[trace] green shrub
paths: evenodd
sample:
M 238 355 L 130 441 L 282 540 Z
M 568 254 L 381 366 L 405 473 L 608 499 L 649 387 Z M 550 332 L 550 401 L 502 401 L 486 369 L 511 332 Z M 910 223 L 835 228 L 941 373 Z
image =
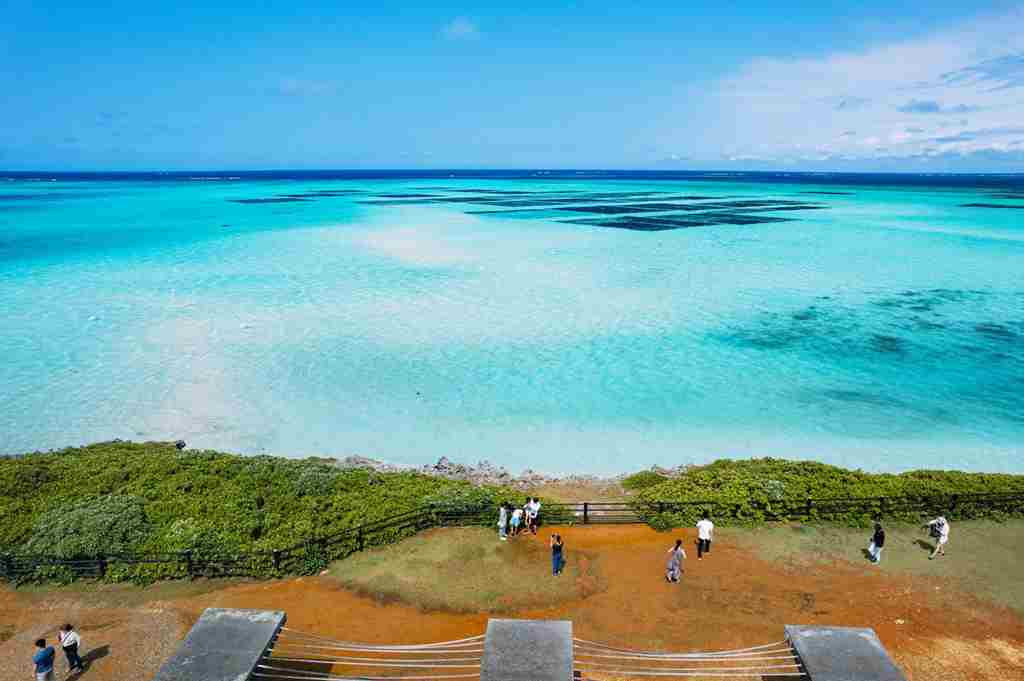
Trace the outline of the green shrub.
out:
M 349 550 L 344 543 L 329 547 L 326 554 L 306 559 L 302 548 L 307 539 L 328 538 L 361 524 L 384 519 L 434 501 L 465 505 L 493 505 L 500 499 L 519 498 L 513 490 L 446 480 L 410 472 L 382 473 L 366 469 L 341 469 L 322 459 L 300 460 L 266 456 L 249 457 L 210 451 L 177 450 L 170 442 L 135 443 L 116 441 L 52 452 L 0 458 L 0 551 L 17 554 L 42 553 L 57 557 L 125 553 L 164 556 L 163 562 L 144 564 L 110 563 L 105 577 L 108 581 L 148 581 L 187 575 L 185 551 L 191 551 L 196 574 L 222 575 L 246 572 L 258 577 L 309 571 Z M 405 527 L 368 537 L 366 543 L 390 541 L 415 533 L 416 527 Z M 275 571 L 270 557 L 272 550 L 298 546 L 293 556 Z M 233 559 L 248 555 L 243 565 Z
M 646 470 L 628 476 L 622 480 L 621 484 L 624 489 L 632 491 L 639 491 L 666 482 L 669 478 L 661 474 L 651 470 Z
M 779 516 L 810 514 L 806 518 L 864 526 L 877 517 L 916 521 L 923 515 L 941 512 L 958 519 L 996 519 L 1024 515 L 1020 504 L 1001 509 L 965 498 L 953 508 L 923 508 L 917 504 L 908 507 L 886 502 L 881 498 L 916 497 L 943 497 L 984 493 L 1024 493 L 1024 475 L 969 473 L 954 471 L 914 471 L 901 474 L 880 474 L 849 470 L 816 462 L 766 458 L 750 460 L 720 460 L 705 466 L 691 468 L 682 474 L 642 490 L 635 503 L 637 510 L 647 519 L 660 525 L 691 526 L 706 509 L 718 523 L 752 524 Z M 851 509 L 831 508 L 823 504 L 808 504 L 807 499 L 822 500 L 847 498 L 873 498 Z M 709 502 L 665 509 L 657 502 Z
M 67 559 L 126 553 L 136 549 L 147 537 L 150 529 L 140 500 L 130 496 L 106 496 L 56 507 L 40 515 L 33 525 L 31 536 L 24 545 L 25 552 Z
M 40 583 L 50 583 L 64 585 L 70 584 L 74 579 L 74 574 L 70 568 L 62 565 L 41 565 L 27 578 L 22 581 Z

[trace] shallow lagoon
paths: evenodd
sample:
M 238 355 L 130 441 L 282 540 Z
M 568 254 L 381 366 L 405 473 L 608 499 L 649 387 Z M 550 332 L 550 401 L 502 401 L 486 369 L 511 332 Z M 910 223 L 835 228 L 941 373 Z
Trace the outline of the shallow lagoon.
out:
M 1024 194 L 1015 184 L 983 187 L 779 178 L 539 178 L 331 177 L 298 175 L 290 177 L 8 179 L 0 184 L 0 452 L 12 453 L 108 439 L 186 439 L 191 446 L 295 456 L 360 454 L 401 463 L 488 459 L 515 469 L 608 472 L 734 456 L 804 457 L 879 471 L 924 467 L 1024 472 L 1024 211 L 963 204 L 1024 205 Z

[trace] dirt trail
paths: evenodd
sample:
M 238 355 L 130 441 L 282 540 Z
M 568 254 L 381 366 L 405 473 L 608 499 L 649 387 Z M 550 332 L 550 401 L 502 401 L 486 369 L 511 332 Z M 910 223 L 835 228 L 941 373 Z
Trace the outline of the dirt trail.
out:
M 1014 612 L 976 599 L 956 590 L 951 584 L 884 574 L 867 565 L 835 564 L 806 567 L 765 561 L 748 551 L 719 540 L 709 558 L 696 561 L 692 531 L 685 534 L 688 557 L 682 584 L 667 584 L 662 576 L 667 549 L 678 534 L 659 534 L 645 527 L 591 527 L 560 528 L 567 547 L 567 558 L 572 561 L 577 548 L 597 555 L 607 588 L 603 592 L 548 608 L 514 613 L 516 617 L 572 619 L 576 636 L 623 647 L 682 651 L 738 648 L 781 640 L 784 624 L 824 624 L 873 627 L 912 681 L 1024 681 L 1024 620 Z M 488 616 L 422 612 L 403 604 L 384 604 L 350 593 L 328 577 L 308 577 L 277 581 L 239 584 L 207 593 L 147 603 L 144 608 L 170 618 L 165 626 L 175 628 L 174 617 L 189 625 L 207 607 L 242 607 L 286 610 L 291 628 L 347 640 L 409 643 L 453 639 L 482 633 Z M 0 601 L 0 622 L 13 609 L 30 607 L 27 597 L 6 593 Z M 127 631 L 120 647 L 125 650 L 153 650 L 150 644 Z M 90 621 L 112 615 L 100 609 L 76 614 L 86 630 Z M 545 562 L 523 579 L 553 579 Z M 21 641 L 16 654 L 11 641 L 0 644 L 0 658 L 24 653 Z M 30 611 L 19 614 L 17 630 L 37 620 Z M 121 677 L 95 673 L 85 679 L 120 681 Z M 142 608 L 132 608 L 120 616 L 131 616 Z M 515 541 L 547 541 L 545 536 Z M 160 649 L 165 657 L 174 648 Z

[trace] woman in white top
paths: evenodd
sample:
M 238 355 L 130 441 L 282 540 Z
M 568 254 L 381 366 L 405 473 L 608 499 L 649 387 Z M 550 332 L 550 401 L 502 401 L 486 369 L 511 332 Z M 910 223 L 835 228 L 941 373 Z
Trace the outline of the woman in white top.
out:
M 538 498 L 534 497 L 528 502 L 529 524 L 531 533 L 536 534 L 539 526 L 539 516 L 541 505 Z
M 84 667 L 81 659 L 79 655 L 79 648 L 81 641 L 79 634 L 75 631 L 71 624 L 65 624 L 58 632 L 58 639 L 65 654 L 68 664 L 68 674 L 74 671 L 85 672 Z

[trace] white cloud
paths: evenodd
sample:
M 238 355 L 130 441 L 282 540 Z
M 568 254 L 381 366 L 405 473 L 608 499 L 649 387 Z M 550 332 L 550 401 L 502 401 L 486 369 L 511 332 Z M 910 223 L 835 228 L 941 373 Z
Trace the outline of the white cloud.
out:
M 277 94 L 302 97 L 305 96 L 317 96 L 329 94 L 335 92 L 339 89 L 339 85 L 333 82 L 285 77 L 274 83 L 271 89 Z
M 478 27 L 473 21 L 463 17 L 458 17 L 449 22 L 442 27 L 442 34 L 447 38 L 453 40 L 462 40 L 479 38 L 480 34 Z
M 717 137 L 723 158 L 759 157 L 781 161 L 806 158 L 808 149 L 824 150 L 845 158 L 912 157 L 942 154 L 968 156 L 1020 148 L 1024 133 L 1017 122 L 1024 120 L 1024 12 L 1018 11 L 1003 15 L 982 17 L 958 28 L 907 41 L 880 45 L 858 52 L 835 53 L 804 59 L 755 58 L 736 73 L 720 81 L 713 93 L 715 122 L 709 124 L 708 136 Z M 949 126 L 961 126 L 961 134 L 950 134 Z

